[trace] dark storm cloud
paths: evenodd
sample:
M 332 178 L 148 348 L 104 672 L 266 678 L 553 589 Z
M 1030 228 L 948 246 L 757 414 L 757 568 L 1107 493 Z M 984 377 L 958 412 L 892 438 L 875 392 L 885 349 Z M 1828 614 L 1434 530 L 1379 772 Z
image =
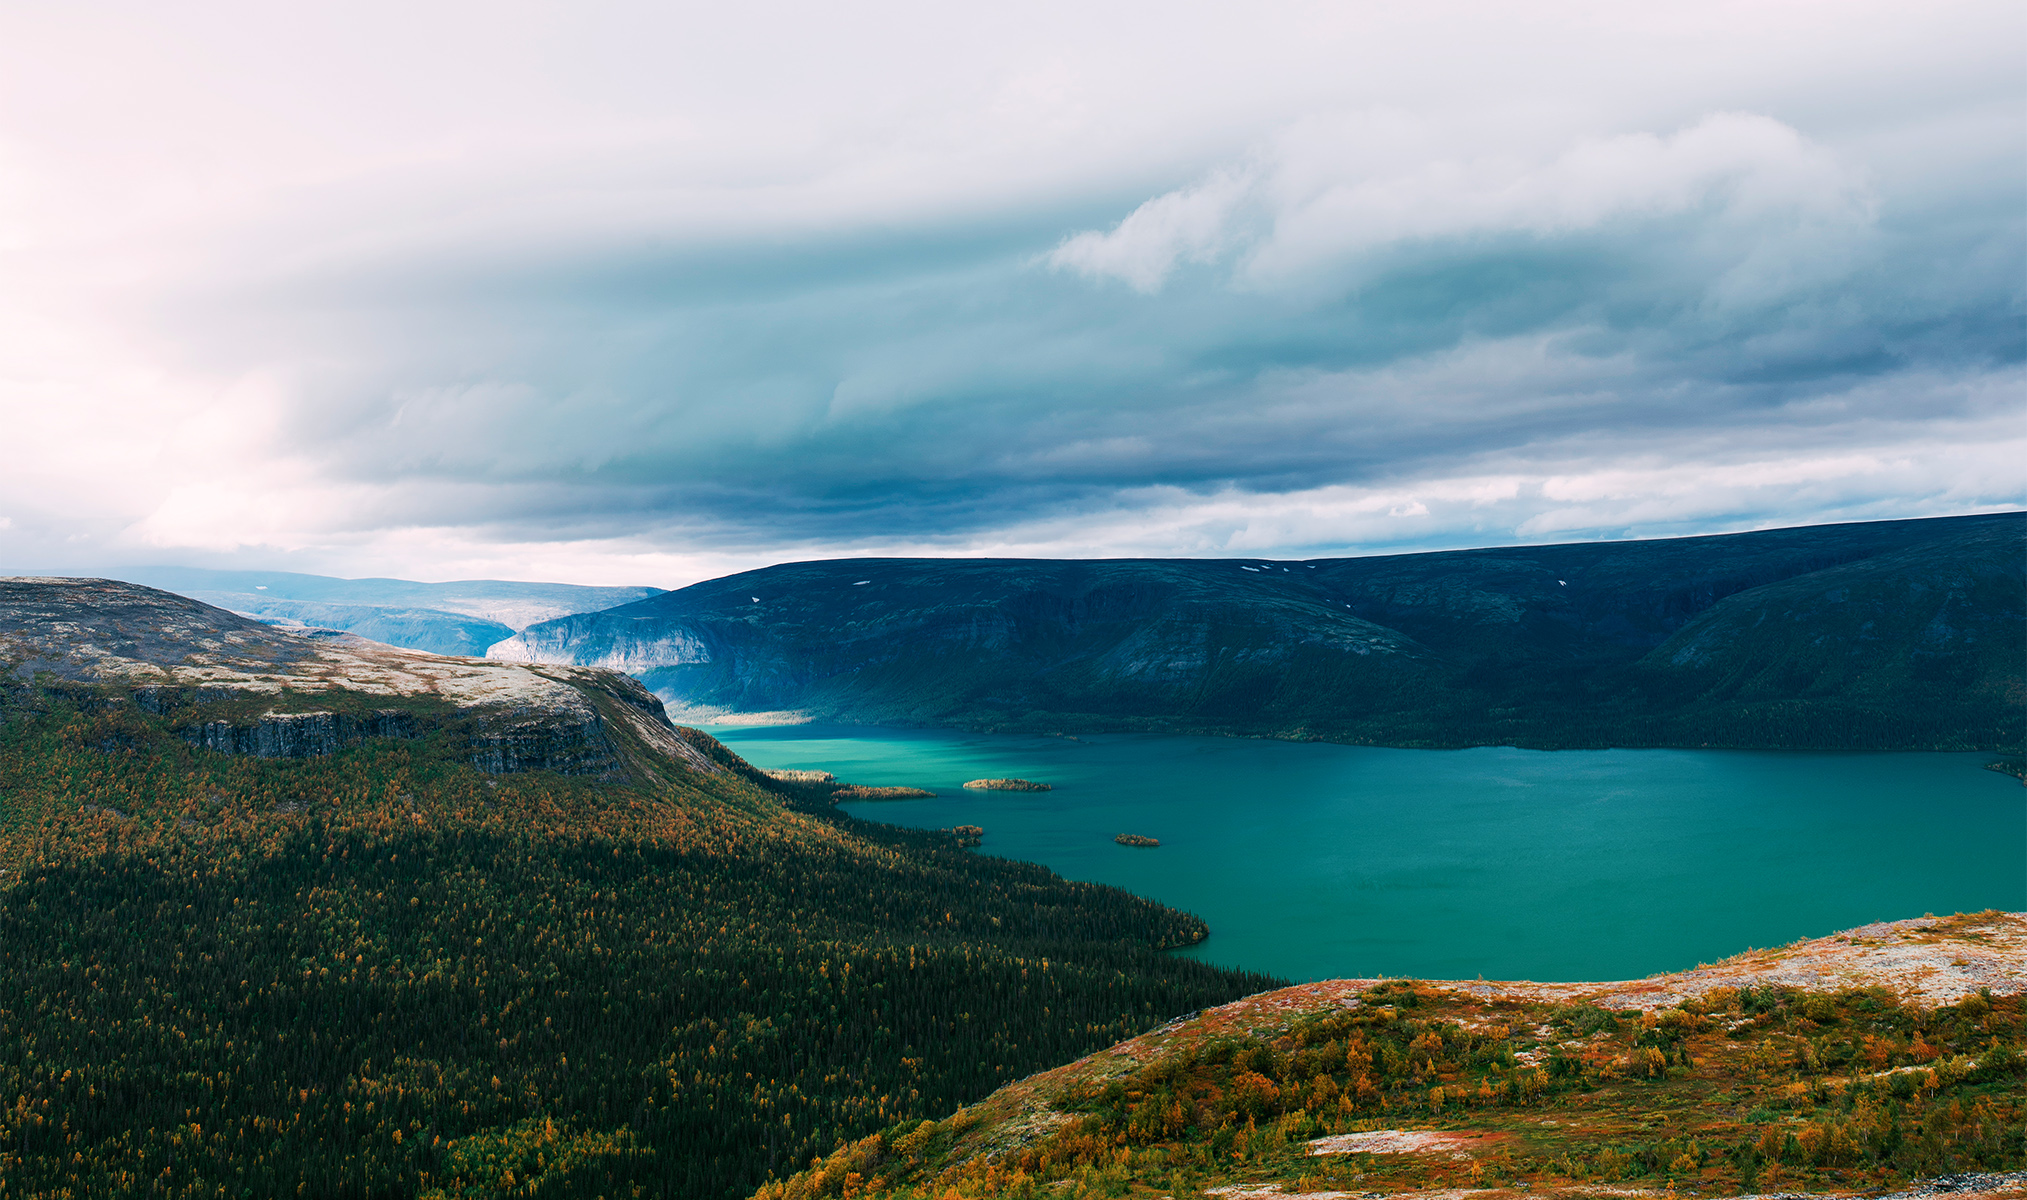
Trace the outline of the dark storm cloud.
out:
M 554 548 L 555 561 L 693 563 L 854 552 L 1259 553 L 1664 532 L 2017 505 L 2023 232 L 2018 80 L 1994 33 L 2021 23 L 2006 5 L 1826 12 L 1712 5 L 1532 11 L 1457 3 L 1418 13 L 1072 8 L 1012 26 L 947 12 L 716 14 L 707 29 L 641 10 L 641 31 L 554 26 L 568 53 L 502 25 L 466 48 L 458 20 L 410 35 L 464 48 L 431 77 L 419 42 L 373 90 L 347 82 L 401 19 L 390 9 L 331 24 L 302 66 L 322 84 L 196 69 L 283 17 L 247 9 L 246 32 L 163 30 L 136 42 L 128 67 L 164 99 L 51 122 L 68 140 L 0 124 L 58 186 L 0 237 L 20 286 L 5 292 L 8 420 L 69 450 L 0 498 L 0 538 L 268 554 L 482 569 Z M 633 45 L 666 20 L 667 62 Z
M 1064 207 L 911 231 L 851 229 L 782 239 L 662 240 L 518 253 L 494 246 L 321 279 L 313 273 L 276 281 L 252 297 L 281 340 L 337 347 L 345 367 L 305 381 L 311 400 L 288 414 L 294 444 L 352 480 L 485 485 L 418 518 L 436 525 L 500 519 L 563 537 L 668 524 L 709 540 L 836 541 L 959 535 L 1077 512 L 1135 488 L 1274 493 L 1436 476 L 1468 464 L 1609 458 L 1657 442 L 1725 454 L 1835 450 L 1907 428 L 1992 418 L 1989 394 L 1948 383 L 2000 376 L 2017 366 L 2019 225 L 1973 193 L 1927 212 L 1903 212 L 1836 156 L 1769 118 L 1720 115 L 1684 129 L 1554 146 L 1533 160 L 1373 178 L 1355 151 L 1311 140 L 1254 154 L 1243 178 L 1226 169 L 1099 222 Z

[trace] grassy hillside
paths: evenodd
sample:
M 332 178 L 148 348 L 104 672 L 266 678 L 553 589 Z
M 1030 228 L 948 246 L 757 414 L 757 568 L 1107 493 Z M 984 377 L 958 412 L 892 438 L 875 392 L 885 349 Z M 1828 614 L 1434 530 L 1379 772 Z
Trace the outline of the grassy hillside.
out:
M 1271 982 L 1164 956 L 1157 949 L 1201 937 L 1200 921 L 1120 892 L 962 851 L 952 835 L 908 833 L 805 813 L 709 738 L 689 739 L 724 768 L 707 774 L 664 759 L 656 785 L 530 773 L 483 777 L 454 721 L 408 741 L 374 739 L 303 761 L 228 757 L 193 747 L 115 688 L 16 691 L 0 731 L 0 1196 L 726 1196 L 743 1194 L 851 1137 L 945 1111 L 1017 1078 L 1188 1011 L 1254 991 Z
M 2020 989 L 2027 981 L 2027 922 L 2018 914 L 1990 913 L 1876 926 L 1671 977 L 1590 986 L 1340 980 L 1262 995 L 1180 1022 L 1017 1085 L 937 1121 L 897 1125 L 838 1150 L 793 1179 L 761 1188 L 756 1200 L 1100 1197 L 1309 1196 L 1314 1200 L 1462 1187 L 1484 1197 L 1832 1192 L 1874 1194 L 1919 1177 L 2016 1170 L 2027 1164 L 2027 1028 Z
M 2007 749 L 2027 738 L 2027 591 L 2021 567 L 2027 518 L 2003 515 L 1767 531 L 1727 536 L 1278 563 L 1259 560 L 847 560 L 783 565 L 716 580 L 611 610 L 534 625 L 500 649 L 507 657 L 601 665 L 634 673 L 672 704 L 746 711 L 790 710 L 837 721 L 1043 731 L 1119 729 L 1276 735 L 1409 746 L 1482 744 Z

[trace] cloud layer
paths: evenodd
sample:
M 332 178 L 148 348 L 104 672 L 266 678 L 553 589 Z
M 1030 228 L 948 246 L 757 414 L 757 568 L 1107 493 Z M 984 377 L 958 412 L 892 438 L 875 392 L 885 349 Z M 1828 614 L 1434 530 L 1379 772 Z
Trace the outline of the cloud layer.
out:
M 1452 4 L 1405 11 L 1061 6 L 991 16 L 933 7 L 567 10 L 222 7 L 174 26 L 141 9 L 56 7 L 1 18 L 0 179 L 0 419 L 18 460 L 0 484 L 0 559 L 18 566 L 236 558 L 339 572 L 669 583 L 784 558 L 856 553 L 1311 554 L 1705 530 L 2021 506 L 2023 183 L 2015 5 L 1528 7 Z

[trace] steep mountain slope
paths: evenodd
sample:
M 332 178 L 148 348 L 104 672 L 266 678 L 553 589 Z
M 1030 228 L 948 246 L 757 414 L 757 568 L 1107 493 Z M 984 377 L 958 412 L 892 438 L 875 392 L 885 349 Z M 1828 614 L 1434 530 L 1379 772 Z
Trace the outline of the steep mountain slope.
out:
M 871 1200 L 1134 1196 L 1333 1200 L 1400 1194 L 1427 1199 L 1770 1194 L 1878 1195 L 1913 1178 L 1946 1176 L 1931 1193 L 2027 1195 L 2027 1019 L 2027 914 L 1989 912 L 1877 924 L 1680 973 L 1624 982 L 1563 984 L 1334 980 L 1265 993 L 1177 1021 L 1066 1066 L 1023 1080 L 939 1121 L 899 1125 L 840 1149 L 796 1178 L 761 1188 L 756 1200 L 808 1200 L 843 1193 Z
M 715 580 L 613 609 L 534 625 L 491 651 L 503 660 L 593 664 L 634 673 L 671 704 L 695 713 L 777 711 L 845 721 L 1043 730 L 1114 728 L 1261 734 L 1401 744 L 1840 746 L 1998 748 L 2021 740 L 2027 593 L 2020 570 L 2027 518 L 2008 515 L 1816 527 L 1710 537 L 1278 563 L 1255 560 L 846 560 L 783 565 Z
M 672 727 L 640 684 L 605 670 L 476 662 L 278 630 L 180 597 L 102 580 L 0 580 L 0 1081 L 0 1196 L 724 1196 L 741 1194 L 849 1138 L 979 1098 L 1000 1084 L 1155 1025 L 1168 1014 L 1236 998 L 1273 982 L 1161 955 L 1205 934 L 1197 919 L 1120 892 L 966 852 L 955 834 L 892 831 L 809 806 L 701 733 Z
M 482 656 L 487 648 L 535 622 L 626 604 L 661 592 L 653 587 L 603 587 L 493 580 L 430 583 L 384 578 L 348 579 L 287 572 L 232 571 L 160 566 L 120 571 L 122 579 L 182 595 L 273 623 L 344 630 L 383 643 L 441 654 Z

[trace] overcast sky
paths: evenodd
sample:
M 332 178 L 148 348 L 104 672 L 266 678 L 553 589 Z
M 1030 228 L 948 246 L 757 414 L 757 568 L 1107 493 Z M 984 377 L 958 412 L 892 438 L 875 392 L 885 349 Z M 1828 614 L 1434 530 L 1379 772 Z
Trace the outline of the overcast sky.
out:
M 2027 277 L 2027 5 L 1995 2 L 1589 2 L 837 4 L 64 3 L 0 10 L 0 569 L 174 563 L 444 579 L 482 576 L 671 586 L 772 561 L 860 554 L 1301 556 L 1682 533 L 2015 508 L 2027 503 L 2023 277 Z

